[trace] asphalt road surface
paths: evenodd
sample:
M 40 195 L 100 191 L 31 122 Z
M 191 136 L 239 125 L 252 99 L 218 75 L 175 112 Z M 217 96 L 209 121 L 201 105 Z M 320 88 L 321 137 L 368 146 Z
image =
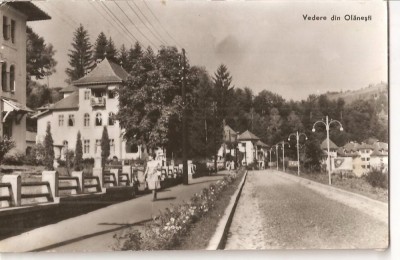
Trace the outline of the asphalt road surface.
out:
M 325 197 L 319 193 L 313 191 L 295 182 L 281 177 L 266 170 L 249 172 L 229 231 L 225 249 L 231 250 L 248 249 L 376 249 L 382 249 L 388 247 L 388 225 L 356 209 Z

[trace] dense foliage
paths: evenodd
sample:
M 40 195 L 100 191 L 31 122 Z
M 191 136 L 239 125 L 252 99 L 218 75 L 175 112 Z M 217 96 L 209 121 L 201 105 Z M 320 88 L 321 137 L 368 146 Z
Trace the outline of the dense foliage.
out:
M 53 170 L 54 168 L 54 159 L 55 157 L 53 145 L 53 140 L 51 132 L 51 128 L 50 124 L 48 124 L 46 129 L 46 133 L 44 141 L 44 166 L 45 166 L 47 170 Z

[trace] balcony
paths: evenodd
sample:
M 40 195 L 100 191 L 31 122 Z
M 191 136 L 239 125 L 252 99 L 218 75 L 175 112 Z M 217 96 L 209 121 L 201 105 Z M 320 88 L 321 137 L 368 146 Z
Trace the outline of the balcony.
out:
M 94 107 L 104 107 L 106 105 L 106 101 L 105 97 L 91 97 L 91 106 Z

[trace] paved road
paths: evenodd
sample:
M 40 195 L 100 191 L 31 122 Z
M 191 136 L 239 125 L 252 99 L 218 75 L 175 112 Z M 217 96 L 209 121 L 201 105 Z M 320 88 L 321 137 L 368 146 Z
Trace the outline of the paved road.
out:
M 229 172 L 225 171 L 215 175 L 190 180 L 190 185 L 180 185 L 168 188 L 158 193 L 158 200 L 154 202 L 151 201 L 152 195 L 150 194 L 116 204 L 79 216 L 29 231 L 0 241 L 0 252 L 16 252 L 39 251 L 68 252 L 91 252 L 112 251 L 116 241 L 113 237 L 114 234 L 120 233 L 127 229 L 141 225 L 141 222 L 151 220 L 153 216 L 158 215 L 160 211 L 174 204 L 189 200 L 193 195 L 217 180 L 221 179 Z
M 387 223 L 382 222 L 354 208 L 328 198 L 293 181 L 281 177 L 268 170 L 249 172 L 246 182 L 233 219 L 225 249 L 231 250 L 238 249 L 327 249 L 336 248 L 340 249 L 357 248 L 361 249 L 374 248 L 386 248 L 388 244 L 388 228 Z

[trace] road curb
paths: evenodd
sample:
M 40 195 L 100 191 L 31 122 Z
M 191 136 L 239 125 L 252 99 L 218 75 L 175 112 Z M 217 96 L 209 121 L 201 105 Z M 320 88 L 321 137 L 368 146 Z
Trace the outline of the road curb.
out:
M 207 250 L 214 250 L 223 249 L 225 245 L 227 233 L 230 227 L 236 207 L 246 180 L 248 171 L 246 169 L 246 171 L 239 186 L 237 190 L 231 198 L 231 200 L 228 206 L 225 211 L 223 216 L 219 222 L 215 232 L 208 245 L 206 249 Z
M 336 187 L 330 186 L 307 179 L 290 174 L 274 170 L 273 169 L 273 173 L 280 176 L 284 178 L 298 183 L 301 185 L 311 189 L 314 191 L 319 193 L 328 198 L 342 203 L 348 206 L 358 209 L 367 214 L 385 223 L 388 223 L 388 204 L 377 200 L 372 199 L 362 195 L 341 189 Z

